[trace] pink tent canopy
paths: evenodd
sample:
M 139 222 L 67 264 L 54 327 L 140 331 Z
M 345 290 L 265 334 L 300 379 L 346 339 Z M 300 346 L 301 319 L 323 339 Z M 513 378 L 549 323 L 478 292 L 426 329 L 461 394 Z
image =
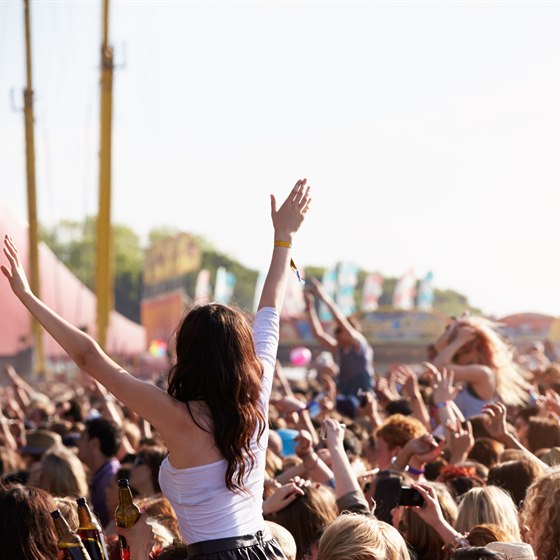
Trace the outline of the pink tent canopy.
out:
M 96 331 L 96 301 L 95 294 L 79 281 L 45 244 L 41 243 L 39 248 L 41 299 L 68 321 L 78 327 L 87 329 L 88 333 L 95 337 Z M 2 276 L 0 280 L 0 356 L 13 356 L 30 345 L 30 315 L 13 294 L 6 279 Z M 107 351 L 112 354 L 127 355 L 137 354 L 146 350 L 145 330 L 142 326 L 113 311 L 110 317 L 110 323 L 107 334 Z M 19 249 L 24 265 L 28 272 L 28 227 L 16 220 L 4 203 L 0 199 L 0 235 L 2 242 L 6 232 L 11 235 Z M 45 334 L 45 353 L 48 358 L 60 358 L 65 356 L 64 352 L 50 336 Z M 8 264 L 3 254 L 0 262 Z

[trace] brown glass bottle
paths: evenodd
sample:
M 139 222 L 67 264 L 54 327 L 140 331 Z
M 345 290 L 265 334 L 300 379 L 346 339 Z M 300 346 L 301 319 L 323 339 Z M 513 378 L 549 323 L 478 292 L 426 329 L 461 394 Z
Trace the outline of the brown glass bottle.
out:
M 71 530 L 66 520 L 62 515 L 59 509 L 50 513 L 54 521 L 58 537 L 57 547 L 64 553 L 64 559 L 67 560 L 92 560 L 91 559 L 82 542 L 79 536 Z
M 78 508 L 79 526 L 77 532 L 90 556 L 92 560 L 109 560 L 103 530 L 98 520 L 92 513 L 85 497 L 77 499 Z
M 129 528 L 133 526 L 140 516 L 141 512 L 134 502 L 129 484 L 128 479 L 120 479 L 118 482 L 119 495 L 118 496 L 119 501 L 118 506 L 115 511 L 116 526 L 124 528 Z M 119 536 L 119 540 L 121 547 L 121 556 L 122 560 L 130 560 L 130 550 L 124 536 Z

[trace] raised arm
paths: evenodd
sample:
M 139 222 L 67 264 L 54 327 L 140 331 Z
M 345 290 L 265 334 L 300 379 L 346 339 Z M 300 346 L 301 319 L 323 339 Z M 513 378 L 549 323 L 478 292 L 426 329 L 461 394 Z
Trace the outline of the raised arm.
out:
M 258 308 L 271 307 L 280 310 L 285 295 L 287 278 L 290 270 L 290 251 L 293 237 L 301 225 L 309 208 L 311 200 L 310 195 L 310 189 L 306 184 L 306 179 L 298 181 L 280 208 L 278 210 L 275 197 L 271 194 L 271 213 L 274 230 L 274 247 L 271 261 Z
M 325 290 L 321 283 L 316 279 L 312 279 L 312 289 L 316 297 L 317 297 L 323 301 L 329 310 L 337 324 L 337 326 L 351 336 L 354 342 L 356 348 L 360 346 L 362 339 L 361 334 L 355 329 L 341 310 L 329 294 Z
M 80 369 L 96 379 L 120 400 L 158 428 L 165 438 L 166 426 L 173 421 L 178 410 L 176 403 L 169 395 L 157 387 L 134 378 L 103 352 L 94 339 L 62 318 L 33 294 L 29 286 L 18 251 L 11 238 L 7 235 L 4 240 L 4 253 L 9 263 L 9 269 L 2 264 L 1 271 L 8 280 L 13 291 L 23 304 L 45 329 L 60 345 Z
M 315 300 L 313 295 L 310 291 L 306 290 L 304 292 L 304 297 L 306 308 L 308 314 L 310 326 L 314 336 L 318 340 L 322 347 L 332 353 L 336 351 L 337 347 L 337 343 L 336 339 L 327 333 L 323 328 L 316 311 L 315 306 Z

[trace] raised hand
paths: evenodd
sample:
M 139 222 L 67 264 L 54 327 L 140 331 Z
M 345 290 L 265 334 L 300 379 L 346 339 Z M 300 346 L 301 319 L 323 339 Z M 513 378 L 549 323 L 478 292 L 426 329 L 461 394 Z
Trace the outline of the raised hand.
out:
M 291 503 L 299 496 L 304 495 L 304 491 L 300 487 L 296 481 L 291 481 L 276 489 L 273 494 L 268 497 L 263 503 L 263 515 L 269 515 L 274 514 L 288 506 Z
M 502 403 L 486 404 L 482 411 L 485 420 L 484 424 L 487 430 L 492 437 L 499 441 L 501 441 L 508 436 L 507 419 L 507 411 L 506 406 Z
M 337 445 L 342 446 L 344 437 L 345 429 L 345 425 L 333 419 L 326 419 L 323 424 L 325 436 L 327 443 L 328 448 L 331 449 Z
M 474 445 L 474 439 L 472 429 L 472 425 L 467 421 L 465 429 L 461 424 L 460 420 L 456 419 L 455 421 L 448 420 L 445 426 L 447 435 L 446 439 L 450 452 L 450 463 L 459 463 L 466 460 L 469 452 Z
M 297 181 L 294 187 L 279 209 L 277 209 L 277 202 L 273 194 L 271 197 L 271 212 L 273 224 L 275 230 L 276 240 L 282 241 L 291 242 L 293 234 L 297 232 L 303 221 L 308 210 L 311 201 L 310 194 L 310 187 L 306 185 L 307 180 L 303 179 Z
M 425 363 L 426 366 L 433 372 L 435 380 L 435 384 L 432 396 L 434 404 L 436 404 L 453 401 L 461 388 L 454 385 L 454 375 L 453 371 L 444 368 L 440 371 L 431 364 Z
M 31 291 L 29 285 L 20 257 L 18 250 L 10 236 L 6 235 L 4 239 L 4 246 L 3 251 L 7 258 L 10 266 L 10 269 L 3 265 L 0 267 L 3 274 L 6 276 L 15 295 L 19 297 Z

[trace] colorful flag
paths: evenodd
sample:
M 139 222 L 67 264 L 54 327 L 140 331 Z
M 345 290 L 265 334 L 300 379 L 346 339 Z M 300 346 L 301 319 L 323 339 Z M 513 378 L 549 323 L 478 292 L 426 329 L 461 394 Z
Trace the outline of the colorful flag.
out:
M 414 308 L 414 302 L 416 282 L 415 274 L 412 270 L 408 270 L 397 282 L 393 296 L 393 307 L 397 309 L 409 310 Z
M 358 279 L 358 269 L 356 265 L 348 262 L 343 262 L 339 264 L 338 271 L 338 283 L 335 300 L 342 313 L 347 316 L 355 312 L 356 308 L 354 294 Z
M 194 299 L 196 304 L 200 304 L 202 305 L 210 302 L 211 296 L 210 273 L 208 269 L 201 269 L 198 274 L 196 282 L 195 293 Z
M 361 310 L 364 312 L 371 312 L 378 309 L 378 301 L 383 291 L 382 287 L 383 283 L 383 276 L 378 273 L 370 273 L 365 277 L 362 295 Z
M 236 278 L 234 274 L 227 271 L 225 267 L 218 267 L 216 275 L 216 280 L 214 294 L 214 300 L 219 303 L 226 305 L 230 302 L 233 295 L 234 289 L 236 282 Z
M 420 284 L 418 293 L 417 302 L 417 306 L 419 310 L 426 311 L 431 311 L 433 307 L 433 301 L 434 297 L 432 280 L 433 282 L 433 275 L 431 271 L 426 274 L 426 275 Z

